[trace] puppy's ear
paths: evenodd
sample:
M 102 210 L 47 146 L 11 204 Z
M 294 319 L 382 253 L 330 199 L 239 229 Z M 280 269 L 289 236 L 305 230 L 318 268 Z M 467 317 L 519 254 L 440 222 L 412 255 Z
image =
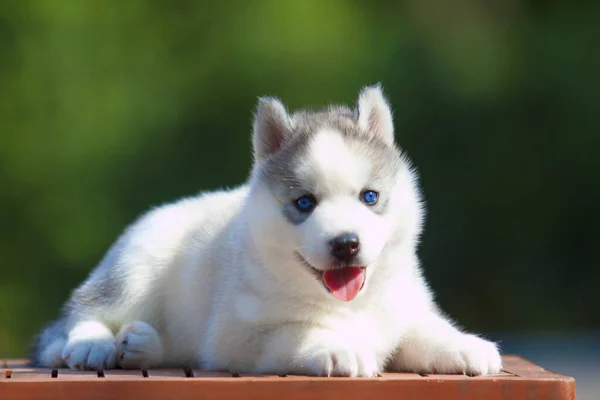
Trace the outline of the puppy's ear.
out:
M 291 122 L 290 117 L 284 105 L 279 99 L 267 97 L 260 97 L 255 114 L 253 129 L 253 140 L 254 156 L 256 161 L 261 162 L 277 151 L 289 137 L 291 132 Z
M 394 141 L 394 129 L 392 112 L 388 102 L 383 93 L 381 84 L 365 87 L 360 91 L 355 112 L 355 118 L 357 119 L 359 127 L 365 132 L 378 138 L 389 145 L 393 145 Z

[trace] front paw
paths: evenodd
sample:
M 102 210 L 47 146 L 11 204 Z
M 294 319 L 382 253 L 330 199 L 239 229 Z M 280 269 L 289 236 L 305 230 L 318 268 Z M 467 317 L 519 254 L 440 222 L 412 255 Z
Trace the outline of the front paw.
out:
M 469 375 L 479 375 L 496 374 L 500 373 L 502 366 L 502 360 L 496 344 L 473 335 L 464 335 L 460 353 L 465 365 L 465 373 Z
M 322 347 L 314 349 L 296 357 L 293 362 L 292 369 L 292 373 L 301 374 L 306 374 L 320 376 L 364 377 L 376 377 L 380 369 L 374 353 L 367 351 L 360 352 L 341 348 Z
M 77 370 L 99 370 L 111 369 L 115 367 L 115 362 L 116 348 L 114 340 L 105 340 L 89 339 L 87 340 L 69 341 L 63 351 L 62 356 L 69 368 Z
M 69 368 L 77 370 L 101 370 L 114 368 L 116 364 L 116 347 L 114 338 L 111 332 L 107 327 L 100 323 L 91 321 L 80 323 L 70 332 L 68 340 L 61 356 Z
M 423 345 L 418 348 L 411 348 L 411 343 L 406 343 L 398 352 L 392 362 L 391 369 L 398 371 L 410 371 L 420 373 L 428 373 L 480 375 L 495 374 L 499 373 L 502 367 L 502 361 L 496 344 L 469 334 L 460 334 L 450 340 Z

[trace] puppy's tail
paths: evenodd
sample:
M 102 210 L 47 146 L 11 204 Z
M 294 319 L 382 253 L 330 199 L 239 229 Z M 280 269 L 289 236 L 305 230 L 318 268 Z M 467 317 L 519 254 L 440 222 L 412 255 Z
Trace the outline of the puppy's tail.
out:
M 34 338 L 30 348 L 29 355 L 30 365 L 34 367 L 59 368 L 65 367 L 66 364 L 62 357 L 62 353 L 67 343 L 66 324 L 65 319 L 59 319 L 44 328 L 39 335 Z

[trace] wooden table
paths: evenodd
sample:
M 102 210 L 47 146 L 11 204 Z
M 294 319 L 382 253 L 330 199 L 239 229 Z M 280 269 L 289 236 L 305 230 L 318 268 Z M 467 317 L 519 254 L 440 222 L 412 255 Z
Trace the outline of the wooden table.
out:
M 503 356 L 504 368 L 501 374 L 482 377 L 471 377 L 463 375 L 423 375 L 408 373 L 385 373 L 376 378 L 322 378 L 302 376 L 287 376 L 235 375 L 191 369 L 109 370 L 102 372 L 81 372 L 64 369 L 39 369 L 27 367 L 26 360 L 0 360 L 0 400 L 24 399 L 62 399 L 66 400 L 103 399 L 259 399 L 263 400 L 276 399 L 288 400 L 321 398 L 347 400 L 362 399 L 443 399 L 447 400 L 460 399 L 521 399 L 532 400 L 537 399 L 560 400 L 575 399 L 575 382 L 573 378 L 552 373 L 518 356 Z

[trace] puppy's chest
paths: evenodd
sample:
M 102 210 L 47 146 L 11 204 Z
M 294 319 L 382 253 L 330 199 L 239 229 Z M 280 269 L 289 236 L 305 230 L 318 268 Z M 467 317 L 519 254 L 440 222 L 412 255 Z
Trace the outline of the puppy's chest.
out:
M 259 325 L 273 325 L 289 323 L 301 323 L 337 331 L 346 332 L 350 335 L 359 332 L 375 334 L 378 330 L 383 328 L 387 325 L 386 320 L 390 318 L 385 309 L 368 308 L 360 309 L 353 309 L 340 304 L 340 307 L 325 308 L 298 303 L 290 300 L 280 299 L 263 299 L 250 294 L 239 294 L 234 302 L 234 317 L 241 321 Z

